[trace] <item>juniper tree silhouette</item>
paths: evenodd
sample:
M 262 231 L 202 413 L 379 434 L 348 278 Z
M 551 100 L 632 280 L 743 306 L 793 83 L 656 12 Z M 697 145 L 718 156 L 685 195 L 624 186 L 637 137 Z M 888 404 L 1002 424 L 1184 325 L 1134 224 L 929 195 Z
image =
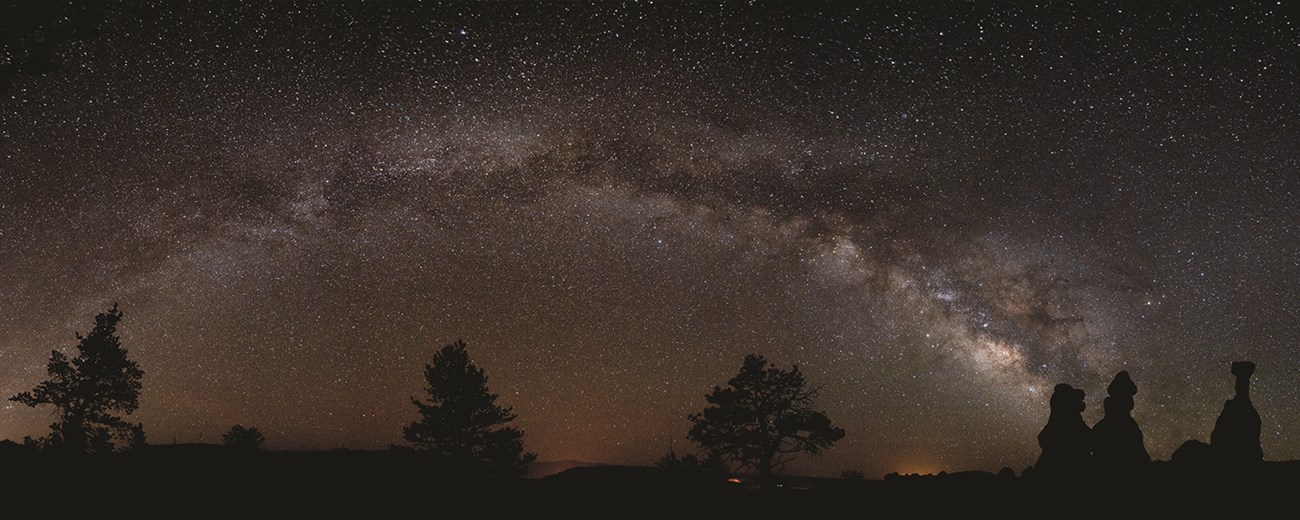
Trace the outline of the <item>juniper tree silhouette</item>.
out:
M 718 454 L 741 469 L 758 471 L 762 487 L 771 487 L 773 473 L 802 453 L 815 456 L 845 436 L 845 431 L 833 425 L 825 413 L 812 409 L 818 389 L 809 387 L 797 366 L 788 371 L 769 365 L 764 357 L 752 354 L 745 356 L 740 372 L 729 380 L 726 388 L 716 387 L 705 397 L 709 404 L 701 413 L 689 415 L 693 424 L 688 437 L 698 443 L 705 452 Z
M 263 434 L 256 427 L 245 427 L 239 424 L 236 424 L 223 434 L 222 441 L 225 446 L 250 451 L 261 451 L 265 441 Z
M 506 425 L 516 418 L 509 407 L 496 405 L 497 395 L 489 392 L 485 372 L 470 361 L 463 340 L 458 340 L 436 352 L 431 363 L 425 366 L 427 402 L 411 398 L 421 417 L 405 427 L 403 433 L 411 448 L 438 456 L 451 466 L 495 476 L 519 477 L 537 455 L 523 452 L 522 431 Z
M 130 415 L 137 409 L 143 371 L 129 358 L 116 333 L 116 328 L 123 315 L 114 304 L 110 311 L 96 315 L 94 328 L 85 336 L 78 335 L 77 355 L 70 359 L 60 351 L 52 351 L 47 367 L 47 378 L 30 391 L 15 395 L 9 399 L 32 407 L 47 405 L 55 407 L 58 419 L 51 427 L 51 434 L 40 442 L 50 450 L 72 453 L 91 453 L 115 450 L 114 438 L 129 446 L 144 444 L 143 425 L 125 421 L 118 414 Z

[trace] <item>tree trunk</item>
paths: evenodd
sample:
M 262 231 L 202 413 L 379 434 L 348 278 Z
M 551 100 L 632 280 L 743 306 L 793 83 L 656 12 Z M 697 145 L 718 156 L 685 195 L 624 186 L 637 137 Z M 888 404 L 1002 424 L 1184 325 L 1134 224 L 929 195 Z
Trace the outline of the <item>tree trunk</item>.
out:
M 766 457 L 758 464 L 760 488 L 766 490 L 772 488 L 774 483 L 772 477 L 772 457 Z
M 81 416 L 75 415 L 66 418 L 61 427 L 62 447 L 65 452 L 76 454 L 83 454 L 88 451 L 84 420 Z

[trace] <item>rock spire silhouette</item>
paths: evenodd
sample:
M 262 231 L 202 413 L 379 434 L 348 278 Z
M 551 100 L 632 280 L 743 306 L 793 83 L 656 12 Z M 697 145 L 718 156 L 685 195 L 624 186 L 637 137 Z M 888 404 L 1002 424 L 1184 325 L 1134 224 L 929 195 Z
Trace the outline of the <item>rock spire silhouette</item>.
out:
M 1093 457 L 1098 467 L 1108 471 L 1130 469 L 1150 463 L 1150 457 L 1144 445 L 1143 433 L 1131 414 L 1134 407 L 1134 396 L 1137 392 L 1137 388 L 1127 371 L 1119 371 L 1107 388 L 1108 396 L 1104 401 L 1104 417 L 1093 426 Z
M 1089 468 L 1091 449 L 1091 431 L 1082 418 L 1081 414 L 1086 408 L 1084 391 L 1074 388 L 1067 384 L 1057 384 L 1050 400 L 1051 411 L 1048 422 L 1038 436 L 1038 439 L 1042 452 L 1035 466 L 1035 473 L 1046 478 L 1066 477 L 1081 474 Z
M 1250 380 L 1257 366 L 1251 361 L 1238 361 L 1231 364 L 1231 372 L 1236 378 L 1236 395 L 1225 403 L 1223 409 L 1216 422 L 1211 438 L 1210 446 L 1219 459 L 1229 462 L 1258 462 L 1264 459 L 1260 442 L 1261 420 L 1249 397 Z

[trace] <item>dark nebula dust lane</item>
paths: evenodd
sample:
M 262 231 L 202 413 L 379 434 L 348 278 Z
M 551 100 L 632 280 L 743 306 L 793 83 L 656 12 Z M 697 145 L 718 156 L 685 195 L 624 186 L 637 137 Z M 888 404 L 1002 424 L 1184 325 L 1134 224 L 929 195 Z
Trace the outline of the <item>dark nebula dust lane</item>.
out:
M 1087 422 L 1099 420 L 1106 383 L 1126 369 L 1138 387 L 1134 411 L 1153 457 L 1164 460 L 1186 438 L 1206 439 L 1231 388 L 1230 361 L 1257 361 L 1252 397 L 1262 417 L 1265 457 L 1300 458 L 1300 86 L 1300 21 L 1291 3 L 969 3 L 791 4 L 505 3 L 195 3 L 17 6 L 0 34 L 0 282 L 7 307 L 0 315 L 0 395 L 13 395 L 41 380 L 50 349 L 70 348 L 95 314 L 119 302 L 124 344 L 146 372 L 139 416 L 152 442 L 212 440 L 233 423 L 257 426 L 272 449 L 377 448 L 400 441 L 425 364 L 437 348 L 462 337 L 541 459 L 646 464 L 684 441 L 688 416 L 754 352 L 784 367 L 796 363 L 821 390 L 821 404 L 848 435 L 823 457 L 800 461 L 791 470 L 808 474 L 1018 468 L 1033 463 L 1052 385 L 1064 381 L 1087 392 Z M 49 415 L 8 401 L 0 406 L 0 439 L 44 435 Z

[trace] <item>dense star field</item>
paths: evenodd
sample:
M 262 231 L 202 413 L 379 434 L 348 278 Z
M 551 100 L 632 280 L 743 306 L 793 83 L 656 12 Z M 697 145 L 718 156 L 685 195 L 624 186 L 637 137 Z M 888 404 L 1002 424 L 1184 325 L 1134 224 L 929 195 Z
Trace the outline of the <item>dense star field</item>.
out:
M 1099 418 L 1107 381 L 1124 368 L 1138 385 L 1135 413 L 1153 458 L 1165 459 L 1187 438 L 1206 440 L 1225 399 L 1232 396 L 1231 360 L 1257 361 L 1252 397 L 1262 417 L 1266 459 L 1300 459 L 1300 18 L 1294 3 L 914 3 L 834 4 L 188 3 L 52 6 L 0 24 L 0 288 L 0 392 L 5 398 L 40 382 L 51 349 L 69 348 L 114 301 L 124 310 L 122 342 L 146 372 L 138 419 L 153 443 L 214 441 L 233 423 L 257 426 L 272 449 L 379 448 L 399 441 L 422 383 L 421 369 L 436 349 L 461 337 L 540 459 L 648 464 L 670 449 L 686 450 L 687 414 L 704 408 L 704 394 L 736 373 L 747 352 L 800 368 L 821 390 L 819 404 L 848 435 L 822 458 L 799 460 L 792 472 L 821 475 L 1025 467 L 1034 462 L 1053 384 L 1065 382 L 1087 391 L 1089 425 Z M 0 439 L 45 435 L 50 413 L 6 401 L 0 404 Z

